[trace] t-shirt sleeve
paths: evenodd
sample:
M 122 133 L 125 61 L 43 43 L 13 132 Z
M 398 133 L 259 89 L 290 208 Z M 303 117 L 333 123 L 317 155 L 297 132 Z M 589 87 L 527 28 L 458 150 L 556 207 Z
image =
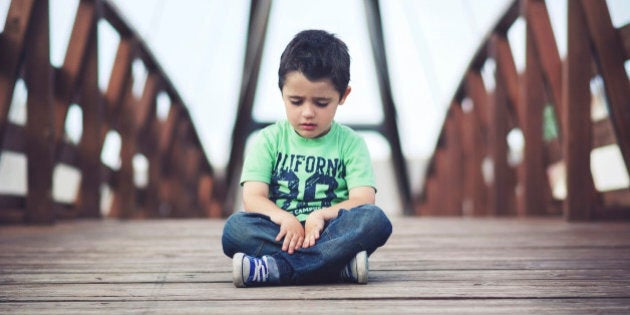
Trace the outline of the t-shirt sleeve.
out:
M 241 186 L 244 182 L 253 181 L 263 182 L 269 184 L 270 182 L 274 159 L 273 145 L 270 141 L 273 139 L 265 129 L 255 136 L 250 146 L 249 144 L 246 149 L 246 153 L 241 175 L 240 182 Z
M 376 185 L 373 172 L 372 164 L 368 148 L 363 138 L 359 135 L 355 135 L 347 147 L 346 156 L 346 181 L 348 189 L 365 186 L 373 187 L 376 191 Z

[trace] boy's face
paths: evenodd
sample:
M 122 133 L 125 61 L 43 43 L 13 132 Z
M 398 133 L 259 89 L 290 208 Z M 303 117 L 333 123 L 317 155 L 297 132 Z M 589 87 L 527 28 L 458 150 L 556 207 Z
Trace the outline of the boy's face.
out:
M 316 138 L 326 134 L 330 129 L 338 106 L 343 104 L 351 89 L 348 87 L 341 99 L 337 90 L 329 79 L 313 81 L 308 80 L 301 72 L 295 71 L 291 71 L 285 75 L 285 83 L 282 89 L 282 95 L 288 120 L 296 132 L 301 136 L 307 138 Z

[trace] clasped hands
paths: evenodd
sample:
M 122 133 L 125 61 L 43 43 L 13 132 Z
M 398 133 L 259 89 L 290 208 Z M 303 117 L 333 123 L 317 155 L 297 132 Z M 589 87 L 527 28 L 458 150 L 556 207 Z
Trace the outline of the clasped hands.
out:
M 288 254 L 292 254 L 297 250 L 301 248 L 308 248 L 314 246 L 324 228 L 325 222 L 325 218 L 319 209 L 310 213 L 303 227 L 296 217 L 289 213 L 283 216 L 280 222 L 280 231 L 276 237 L 276 241 L 280 241 L 284 239 L 282 247 L 282 250 L 287 252 Z

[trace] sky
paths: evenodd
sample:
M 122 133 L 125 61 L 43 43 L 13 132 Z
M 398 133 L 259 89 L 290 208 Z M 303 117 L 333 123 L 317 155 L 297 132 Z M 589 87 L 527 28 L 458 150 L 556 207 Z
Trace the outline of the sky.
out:
M 191 112 L 207 153 L 212 163 L 219 166 L 227 163 L 232 129 L 239 92 L 249 5 L 249 1 L 139 0 L 134 1 L 114 0 L 116 4 L 149 45 L 179 90 Z M 387 51 L 404 152 L 409 158 L 426 157 L 431 154 L 454 83 L 458 81 L 481 37 L 507 4 L 507 0 L 490 0 L 473 2 L 462 0 L 444 1 L 382 1 L 383 21 L 386 34 Z M 310 28 L 324 29 L 337 35 L 349 45 L 352 60 L 350 84 L 353 90 L 345 105 L 338 111 L 337 121 L 342 122 L 378 122 L 383 118 L 362 0 L 293 1 L 289 0 L 278 0 L 273 2 L 254 108 L 254 117 L 263 121 L 282 119 L 284 114 L 277 84 L 277 69 L 279 57 L 284 47 L 297 32 Z M 379 135 L 366 134 L 374 158 L 387 157 L 389 153 L 388 145 Z
M 149 45 L 179 90 L 191 112 L 211 162 L 219 167 L 227 163 L 231 136 L 239 92 L 249 6 L 249 1 L 241 0 L 226 1 L 218 0 L 113 0 Z M 381 1 L 387 54 L 404 155 L 410 159 L 425 159 L 432 154 L 447 106 L 468 63 L 482 39 L 511 1 L 507 0 L 451 0 L 443 1 L 421 0 L 402 0 L 398 1 Z M 338 111 L 337 120 L 341 122 L 378 122 L 383 118 L 362 0 L 322 0 L 318 1 L 296 0 L 274 0 L 272 8 L 254 107 L 254 117 L 263 121 L 282 119 L 284 114 L 277 84 L 277 70 L 280 53 L 297 32 L 310 28 L 324 29 L 337 35 L 348 44 L 352 59 L 350 84 L 353 90 L 345 105 Z M 547 1 L 560 53 L 564 56 L 566 49 L 566 0 L 551 0 Z M 520 20 L 509 33 L 517 67 L 521 70 L 524 64 L 524 23 Z M 630 1 L 608 0 L 613 22 L 618 26 L 630 22 Z M 390 150 L 384 139 L 377 135 L 365 134 L 374 158 L 387 158 Z
M 177 89 L 189 110 L 210 162 L 216 169 L 227 165 L 241 79 L 249 8 L 249 0 L 111 0 L 145 41 Z M 381 1 L 381 7 L 390 74 L 404 154 L 409 159 L 426 159 L 432 154 L 447 106 L 466 66 L 483 37 L 511 0 L 444 0 Z M 272 8 L 254 107 L 254 117 L 265 122 L 285 117 L 277 84 L 277 68 L 281 52 L 294 35 L 303 29 L 318 28 L 334 33 L 347 43 L 352 58 L 351 79 L 352 92 L 345 105 L 338 110 L 338 122 L 378 122 L 383 118 L 362 0 L 274 0 Z M 62 65 L 78 0 L 51 0 L 51 63 L 56 66 Z M 101 22 L 98 27 L 99 37 L 99 85 L 105 90 L 115 55 L 118 41 L 117 35 L 107 23 Z M 548 0 L 547 4 L 561 56 L 566 52 L 566 0 Z M 516 22 L 509 34 L 517 68 L 521 69 L 524 63 L 524 24 Z M 630 0 L 607 0 L 616 27 L 630 22 Z M 375 159 L 386 159 L 390 150 L 385 140 L 377 134 L 364 134 Z M 70 110 L 67 125 L 70 134 L 80 134 L 80 113 Z M 9 0 L 0 0 L 0 27 L 4 26 Z M 133 73 L 139 78 L 146 76 L 141 65 L 136 62 Z M 25 119 L 25 113 L 12 109 L 14 120 Z M 133 90 L 139 95 L 143 86 L 139 85 Z

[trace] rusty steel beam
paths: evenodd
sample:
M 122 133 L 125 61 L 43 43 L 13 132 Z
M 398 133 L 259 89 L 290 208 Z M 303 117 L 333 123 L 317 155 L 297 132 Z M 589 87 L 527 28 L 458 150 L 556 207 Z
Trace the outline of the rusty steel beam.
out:
M 120 109 L 126 86 L 128 86 L 131 79 L 131 66 L 133 59 L 133 53 L 135 49 L 135 42 L 132 38 L 121 37 L 114 62 L 109 81 L 105 94 L 105 98 L 107 107 L 107 117 L 114 117 Z
M 8 115 L 13 95 L 16 80 L 20 69 L 19 67 L 24 56 L 24 47 L 28 29 L 31 22 L 33 9 L 35 0 L 26 0 L 24 1 L 11 1 L 7 15 L 4 29 L 0 36 L 0 77 L 0 149 L 3 148 L 3 141 L 6 128 L 8 121 Z
M 591 220 L 594 206 L 593 193 L 594 189 L 590 169 L 591 135 L 592 136 L 590 115 L 591 97 L 589 89 L 589 84 L 591 72 L 589 67 L 591 60 L 588 38 L 583 35 L 587 32 L 582 5 L 577 1 L 568 1 L 568 42 L 566 64 L 563 70 L 563 102 L 561 115 L 563 128 L 563 148 L 566 166 L 566 173 L 567 195 L 563 205 L 565 218 L 570 221 Z
M 519 97 L 516 104 L 519 121 L 519 126 L 522 131 L 525 142 L 522 162 L 519 168 L 519 175 L 521 188 L 517 210 L 521 216 L 546 214 L 547 210 L 544 186 L 548 186 L 544 162 L 543 129 L 543 112 L 546 101 L 543 68 L 540 64 L 544 64 L 546 59 L 541 56 L 552 54 L 539 49 L 534 33 L 542 25 L 549 27 L 539 32 L 547 36 L 552 35 L 550 42 L 555 47 L 546 49 L 556 50 L 554 56 L 558 56 L 553 39 L 553 33 L 549 34 L 544 31 L 550 31 L 550 24 L 544 3 L 536 1 L 526 0 L 521 2 L 522 13 L 527 20 L 526 35 L 526 64 L 519 86 Z M 547 18 L 534 20 L 534 17 L 538 18 L 543 17 Z
M 607 8 L 607 4 L 603 1 L 580 1 L 586 24 L 586 31 L 590 34 L 590 38 L 596 63 L 603 79 L 610 116 L 617 139 L 618 145 L 625 163 L 626 171 L 630 173 L 630 83 L 624 65 L 626 53 L 619 33 L 612 24 L 611 18 Z
M 549 90 L 548 90 L 556 110 L 556 114 L 560 113 L 561 100 L 562 68 L 562 64 L 552 28 L 548 11 L 543 0 L 521 0 L 521 6 L 522 14 L 525 18 L 527 22 L 527 40 L 533 41 L 526 45 L 531 45 L 535 46 L 529 49 L 536 52 L 538 57 L 537 59 L 544 75 L 543 77 Z
M 236 118 L 232 134 L 232 145 L 224 183 L 220 189 L 215 189 L 215 196 L 223 201 L 223 215 L 227 217 L 233 210 L 233 204 L 241 171 L 240 169 L 244 159 L 244 149 L 247 138 L 255 129 L 257 125 L 252 116 L 252 112 L 256 88 L 257 86 L 260 67 L 267 31 L 267 27 L 271 8 L 271 0 L 251 0 L 248 32 L 247 35 L 245 57 Z
M 29 223 L 52 223 L 55 219 L 53 211 L 52 189 L 54 148 L 53 143 L 53 93 L 52 70 L 49 60 L 50 53 L 49 24 L 49 5 L 47 0 L 42 0 L 35 3 L 32 14 L 32 22 L 25 40 L 25 72 L 24 79 L 29 92 L 27 99 L 26 149 L 27 163 L 27 188 L 25 221 Z
M 102 137 L 101 132 L 104 116 L 104 106 L 103 99 L 98 84 L 98 46 L 96 40 L 91 40 L 88 46 L 86 55 L 85 74 L 81 83 L 80 96 L 80 104 L 83 114 L 83 122 L 82 135 L 77 150 L 79 169 L 81 173 L 81 180 L 79 188 L 79 192 L 75 204 L 79 216 L 84 217 L 97 218 L 101 216 L 100 212 L 101 192 L 101 172 L 102 164 L 100 160 L 102 145 Z
M 464 184 L 464 193 L 462 209 L 463 214 L 478 216 L 485 214 L 487 206 L 487 187 L 482 174 L 482 165 L 486 149 L 485 146 L 484 135 L 481 128 L 481 124 L 476 113 L 478 107 L 482 107 L 483 104 L 473 104 L 473 108 L 462 113 L 461 129 L 463 156 L 464 172 L 463 178 Z
M 1 151 L 10 150 L 26 154 L 28 161 L 28 184 L 26 196 L 17 198 L 24 202 L 0 203 L 1 220 L 28 222 L 52 222 L 57 218 L 100 217 L 101 184 L 107 184 L 114 190 L 114 203 L 110 214 L 115 217 L 143 217 L 160 212 L 146 209 L 150 198 L 152 207 L 159 208 L 164 201 L 175 200 L 178 195 L 183 196 L 179 213 L 196 217 L 209 211 L 188 210 L 200 208 L 200 199 L 207 205 L 217 203 L 208 195 L 202 199 L 203 189 L 212 188 L 212 168 L 204 153 L 197 133 L 178 93 L 145 44 L 107 0 L 80 0 L 63 65 L 57 70 L 49 62 L 49 13 L 47 0 L 37 1 L 15 0 L 11 3 L 4 32 L 0 36 L 0 136 L 6 143 L 0 143 Z M 103 94 L 98 87 L 98 39 L 97 24 L 99 20 L 108 21 L 121 36 L 107 91 Z M 56 202 L 52 200 L 52 176 L 55 163 L 62 163 L 78 169 L 82 175 L 77 198 L 71 202 Z M 15 83 L 21 75 L 28 89 L 26 126 L 20 126 L 6 122 Z M 122 163 L 121 170 L 113 170 L 101 163 L 100 156 L 106 133 L 113 130 L 121 135 L 122 145 L 120 156 Z M 64 140 L 66 116 L 71 103 L 76 103 L 81 107 L 83 124 L 82 134 L 78 146 Z M 149 160 L 151 185 L 146 188 L 135 188 L 133 158 L 137 154 L 144 154 Z M 134 59 L 142 60 L 149 72 L 142 97 L 137 100 L 131 92 L 133 80 L 131 63 Z M 171 113 L 163 123 L 156 116 L 156 96 L 163 89 L 171 100 Z M 163 174 L 175 174 L 173 182 L 176 189 L 167 192 L 169 196 L 160 196 L 160 182 Z M 172 147 L 182 148 L 181 154 L 187 158 L 173 158 Z M 0 200 L 14 200 L 4 195 L 0 194 Z
M 446 203 L 443 214 L 450 215 L 462 215 L 463 211 L 463 195 L 465 187 L 464 177 L 464 173 L 462 133 L 462 124 L 463 114 L 461 106 L 458 102 L 453 102 L 450 106 L 445 123 L 445 141 L 446 155 L 445 160 L 446 170 L 446 185 L 443 189 L 445 193 L 443 197 Z
M 384 115 L 384 120 L 381 126 L 374 129 L 381 130 L 390 145 L 397 183 L 404 214 L 412 214 L 413 212 L 411 192 L 408 175 L 407 164 L 402 151 L 398 127 L 396 110 L 392 93 L 386 54 L 382 23 L 382 15 L 380 9 L 378 0 L 365 0 L 364 3 L 368 27 L 379 88 L 381 99 L 381 103 Z
M 81 82 L 87 60 L 87 52 L 91 41 L 96 41 L 97 4 L 95 1 L 85 0 L 80 1 L 71 35 L 72 40 L 69 42 L 63 65 L 56 74 L 55 83 L 55 141 L 59 144 L 64 134 L 65 120 L 70 103 L 77 92 L 78 86 Z
M 491 39 L 488 47 L 489 51 L 488 55 L 496 60 L 496 65 L 495 80 L 496 84 L 494 92 L 490 97 L 488 104 L 489 123 L 488 130 L 488 151 L 489 155 L 492 160 L 492 175 L 493 180 L 490 186 L 488 201 L 489 213 L 493 215 L 503 215 L 512 213 L 512 209 L 510 205 L 510 201 L 514 193 L 513 187 L 510 183 L 509 173 L 510 169 L 507 159 L 508 150 L 507 139 L 507 135 L 509 131 L 509 126 L 508 122 L 510 118 L 509 108 L 510 98 L 510 91 L 509 87 L 502 79 L 504 68 L 510 66 L 510 63 L 501 58 L 501 50 L 506 48 L 504 44 L 506 38 L 502 35 L 495 34 Z

